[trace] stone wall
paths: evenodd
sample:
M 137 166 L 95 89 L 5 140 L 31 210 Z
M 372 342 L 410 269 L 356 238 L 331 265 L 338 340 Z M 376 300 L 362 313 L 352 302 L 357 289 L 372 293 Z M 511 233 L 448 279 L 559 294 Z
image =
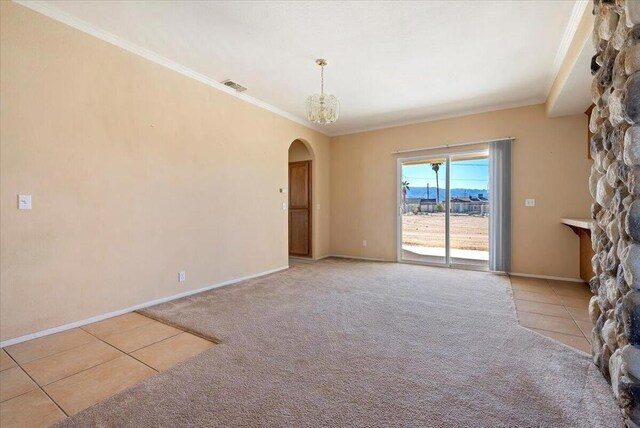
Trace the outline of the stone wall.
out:
M 594 294 L 589 305 L 589 313 L 594 326 L 592 333 L 593 360 L 610 383 L 629 427 L 640 427 L 640 159 L 640 0 L 594 0 L 595 23 L 592 40 L 597 53 L 593 58 L 591 69 L 593 75 L 592 96 L 595 106 L 592 111 L 589 127 L 594 134 L 591 140 L 591 153 L 594 160 L 589 186 L 594 200 L 592 207 L 592 240 L 594 252 L 593 267 L 596 275 L 589 283 Z

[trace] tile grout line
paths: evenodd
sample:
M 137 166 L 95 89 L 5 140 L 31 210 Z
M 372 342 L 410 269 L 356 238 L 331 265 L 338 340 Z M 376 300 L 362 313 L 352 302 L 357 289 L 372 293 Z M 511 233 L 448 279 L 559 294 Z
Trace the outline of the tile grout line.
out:
M 99 363 L 63 377 L 42 385 L 34 379 L 20 363 L 4 348 L 2 348 L 12 360 L 16 363 L 16 367 L 20 368 L 35 384 L 37 388 L 43 391 L 68 418 L 69 416 L 62 408 L 43 388 L 73 376 L 110 362 L 124 355 L 129 356 L 133 359 L 139 362 L 158 373 L 159 371 L 126 352 L 105 341 L 91 333 L 81 328 L 80 328 L 98 341 L 103 343 L 123 354 L 109 360 Z M 42 357 L 31 360 L 23 364 L 27 364 L 66 352 L 71 351 L 80 347 L 93 343 L 92 341 L 71 348 Z M 31 390 L 11 398 L 12 399 L 33 391 Z M 155 344 L 165 339 L 152 343 Z M 174 335 L 164 338 L 174 337 Z
M 7 351 L 7 354 L 28 377 L 33 381 L 37 388 L 45 394 L 56 406 L 65 416 L 67 419 L 69 416 L 65 410 L 46 392 L 43 387 L 38 384 L 35 380 Z M 8 401 L 33 391 L 33 390 L 26 392 L 17 396 L 13 397 L 10 399 L 4 401 Z
M 79 348 L 79 347 L 88 345 L 92 343 L 93 342 L 88 342 L 57 352 L 41 357 L 36 358 L 28 361 L 23 362 L 22 364 L 27 364 L 46 358 L 63 353 L 69 351 Z M 19 363 L 17 361 L 10 353 L 7 349 L 7 347 L 3 348 L 0 349 L 3 349 L 18 365 L 23 366 Z M 34 339 L 32 340 L 36 340 L 38 339 Z M 25 343 L 27 342 L 22 342 Z
M 89 332 L 87 332 L 99 340 L 116 350 L 123 353 L 124 355 L 128 356 L 144 365 L 145 366 L 155 371 L 157 375 L 160 371 L 150 366 L 129 353 L 126 352 L 107 342 Z M 156 342 L 153 343 L 158 343 L 162 341 L 163 340 Z M 142 348 L 139 349 L 143 349 L 147 347 L 146 346 Z M 172 337 L 176 336 L 174 335 L 175 336 L 170 336 Z M 134 352 L 136 351 L 131 351 Z
M 114 360 L 123 356 L 128 356 L 144 365 L 145 366 L 153 370 L 157 374 L 161 372 L 143 362 L 126 352 L 116 347 L 87 331 L 86 332 L 95 338 L 99 341 L 105 344 L 123 354 L 109 360 L 84 369 L 54 381 L 42 386 L 35 381 L 20 365 L 20 367 L 35 383 L 37 387 L 43 391 L 56 405 L 64 413 L 66 417 L 70 417 L 62 408 L 44 389 L 45 386 L 48 386 L 60 381 L 67 379 L 80 373 L 82 373 L 92 369 L 108 363 L 114 361 Z M 158 343 L 157 341 L 153 343 Z M 174 336 L 169 336 L 172 337 Z M 76 348 L 71 348 L 74 349 Z M 56 354 L 51 354 L 54 355 Z M 45 358 L 47 357 L 42 357 Z M 19 394 L 22 395 L 24 394 Z
M 556 306 L 562 307 L 566 309 L 566 308 L 563 304 L 551 303 L 542 302 L 529 300 L 524 299 L 520 298 L 515 298 L 514 296 L 514 301 L 524 301 L 529 302 L 542 304 Z
M 551 294 L 559 300 L 558 304 L 522 299 L 518 299 L 513 295 L 514 305 L 516 300 L 528 301 L 528 302 L 552 305 L 561 307 L 569 314 L 569 318 L 554 315 L 542 314 L 535 312 L 530 312 L 521 310 L 515 305 L 518 322 L 521 326 L 530 329 L 534 328 L 543 331 L 551 332 L 552 333 L 568 335 L 573 337 L 584 338 L 589 344 L 591 343 L 577 323 L 575 319 L 568 309 L 569 307 L 564 304 L 560 299 L 562 297 L 572 297 L 570 296 L 560 296 L 555 289 L 551 287 L 548 280 L 545 279 L 546 285 L 540 287 L 547 287 L 551 289 Z M 529 327 L 522 324 L 519 315 L 521 313 L 526 313 L 548 317 L 552 317 L 571 321 L 581 334 L 579 335 L 534 327 Z M 543 294 L 528 290 L 520 290 L 523 291 L 528 291 L 535 294 Z M 511 283 L 512 291 L 518 290 L 513 287 L 513 283 Z
M 573 319 L 569 317 L 565 317 L 556 315 L 551 315 L 538 312 L 534 312 L 525 310 L 521 310 L 517 309 L 517 312 L 527 313 L 537 315 L 545 316 L 549 316 L 567 320 L 569 320 L 573 321 Z
M 577 320 L 575 318 L 571 313 L 568 308 L 570 307 L 564 304 L 563 305 L 563 306 L 567 312 L 568 312 L 571 317 L 572 320 L 582 334 L 582 335 L 591 345 L 591 342 L 585 333 L 582 329 L 578 324 Z M 559 297 L 560 297 L 556 290 L 554 290 L 555 294 Z M 587 309 L 588 307 L 588 302 L 587 304 Z M 580 308 L 575 308 L 578 309 Z
M 575 335 L 563 332 L 559 332 L 551 330 L 540 328 L 534 327 L 536 328 L 530 327 L 524 327 L 528 329 L 533 329 L 547 332 L 557 334 L 562 334 L 566 336 L 570 336 L 576 338 L 580 338 L 584 339 L 584 336 L 582 335 Z
M 574 324 L 578 329 L 581 333 L 581 335 L 591 346 L 591 343 L 588 337 L 587 337 L 582 329 L 578 324 L 576 319 L 575 318 L 571 313 L 568 308 L 570 307 L 563 303 L 562 305 L 569 314 Z M 554 293 L 559 299 L 561 297 L 555 289 L 554 290 L 553 289 Z M 564 296 L 567 297 L 572 297 L 570 296 Z M 577 309 L 581 309 L 579 308 L 574 308 Z M 587 306 L 588 308 L 588 304 L 587 302 Z M 549 282 L 548 279 L 547 282 Z
M 110 344 L 112 343 L 106 341 L 106 337 L 107 338 L 120 333 L 115 333 L 107 336 L 103 339 L 90 333 L 88 333 L 92 335 L 98 339 L 104 342 L 118 350 L 128 355 L 130 355 L 134 352 L 148 347 L 185 332 L 176 328 L 175 329 L 179 331 L 176 333 L 155 341 L 142 347 L 135 349 L 131 351 L 127 351 L 119 348 L 115 345 Z M 126 332 L 130 332 L 137 329 L 144 327 L 152 323 L 148 323 L 143 325 L 126 331 Z M 155 322 L 165 325 L 169 327 L 174 327 L 156 320 L 152 318 L 148 318 Z
M 177 336 L 183 333 L 191 333 L 182 329 L 176 328 L 177 332 L 161 339 L 129 352 L 123 350 L 79 326 L 78 329 L 86 333 L 94 339 L 88 342 L 57 352 L 25 362 L 24 365 L 67 352 L 75 350 L 83 346 L 101 342 L 120 353 L 120 355 L 106 361 L 91 366 L 41 386 L 27 371 L 24 366 L 17 361 L 5 348 L 2 348 L 10 359 L 15 363 L 15 366 L 4 369 L 18 368 L 27 375 L 29 379 L 33 382 L 36 388 L 13 397 L 4 401 L 8 401 L 34 391 L 39 390 L 61 411 L 65 418 L 71 417 L 62 407 L 44 388 L 63 380 L 81 373 L 111 362 L 123 356 L 127 356 L 152 370 L 155 373 L 149 377 L 152 377 L 163 371 L 156 369 L 145 362 L 132 355 L 132 353 L 157 344 Z M 147 317 L 151 322 L 155 322 L 172 327 L 174 327 L 154 318 Z M 130 332 L 145 325 L 117 333 L 123 333 Z M 217 344 L 209 339 L 202 338 L 216 345 Z
M 120 349 L 89 332 L 84 331 L 101 342 L 123 354 L 114 358 L 81 370 L 69 375 L 56 380 L 45 385 L 41 385 L 27 373 L 25 369 L 14 360 L 23 371 L 33 380 L 37 387 L 43 391 L 60 409 L 65 415 L 66 417 L 70 417 L 62 408 L 44 389 L 44 387 L 71 377 L 108 363 L 114 361 L 114 360 L 123 356 L 128 356 L 154 371 L 157 375 L 160 371 L 152 367 L 128 353 Z M 69 350 L 78 348 L 80 346 L 69 349 Z M 159 341 L 153 343 L 153 344 L 161 342 L 162 340 Z M 51 354 L 50 356 L 57 355 L 55 354 Z M 67 351 L 63 351 L 59 353 L 66 352 Z M 39 359 L 46 358 L 47 357 L 43 357 Z M 169 336 L 174 337 L 175 335 Z M 170 338 L 168 337 L 163 340 Z M 139 349 L 146 348 L 144 347 Z M 23 393 L 22 395 L 27 393 Z
M 80 373 L 84 372 L 99 366 L 110 362 L 122 356 L 120 355 L 116 357 L 111 359 L 94 365 L 83 369 L 76 372 L 55 380 L 46 384 L 40 386 L 43 388 L 50 385 L 68 378 Z
M 92 344 L 95 341 L 91 341 L 89 342 L 83 343 L 64 350 L 40 357 L 27 361 L 26 361 L 21 364 L 11 355 L 9 350 L 7 348 L 9 347 L 1 348 L 0 349 L 4 350 L 7 355 L 20 367 L 26 372 L 24 369 L 22 364 L 26 365 L 27 364 L 57 355 L 74 350 L 80 347 Z M 102 339 L 86 330 L 82 327 L 76 327 L 80 330 L 88 334 L 98 341 L 105 343 L 106 343 L 110 346 L 128 355 L 129 355 L 129 353 L 114 346 L 103 340 Z M 155 321 L 156 322 L 163 323 L 162 322 L 161 322 L 149 317 L 148 317 L 151 321 L 150 323 Z M 147 324 L 142 325 L 133 329 L 127 330 L 124 331 L 136 330 L 134 329 L 142 327 Z M 102 364 L 104 363 L 101 363 L 91 367 L 92 368 Z M 158 341 L 151 343 L 154 344 L 160 342 Z M 56 382 L 56 381 L 46 384 L 49 385 L 52 383 Z M 162 323 L 165 324 L 163 325 L 169 325 L 167 324 Z M 180 332 L 185 332 L 181 330 Z M 86 370 L 85 368 L 84 370 L 80 370 L 82 371 Z M 171 337 L 176 336 L 172 335 Z M 37 339 L 33 339 L 33 340 L 37 340 L 38 338 Z M 70 376 L 67 376 L 64 378 L 68 377 Z M 63 379 L 63 378 L 59 379 L 59 380 Z M 151 345 L 146 345 L 149 346 Z M 136 351 L 131 351 L 134 352 Z M 79 373 L 81 372 L 76 372 Z
M 45 387 L 57 382 L 68 378 L 75 375 L 99 366 L 106 363 L 110 362 L 121 356 L 116 357 L 111 359 L 94 365 L 83 369 L 71 374 L 42 385 L 40 384 L 32 378 L 37 385 L 44 390 L 44 386 Z M 28 362 L 24 364 L 29 364 L 33 362 L 64 353 L 65 352 L 71 351 L 83 346 L 90 344 L 95 342 L 88 342 L 88 343 L 71 348 L 67 350 L 56 353 L 43 357 L 28 361 Z M 16 364 L 26 373 L 31 377 L 25 368 L 16 361 Z M 92 335 L 95 338 L 99 341 L 105 343 L 98 338 Z

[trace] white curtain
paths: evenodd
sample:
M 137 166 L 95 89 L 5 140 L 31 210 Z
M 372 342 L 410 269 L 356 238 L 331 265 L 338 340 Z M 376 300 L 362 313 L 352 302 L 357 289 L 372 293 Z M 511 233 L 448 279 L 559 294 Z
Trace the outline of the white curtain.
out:
M 512 139 L 489 142 L 489 185 L 490 207 L 489 246 L 490 250 L 489 259 L 489 267 L 491 271 L 504 272 L 509 272 L 511 268 L 511 151 Z

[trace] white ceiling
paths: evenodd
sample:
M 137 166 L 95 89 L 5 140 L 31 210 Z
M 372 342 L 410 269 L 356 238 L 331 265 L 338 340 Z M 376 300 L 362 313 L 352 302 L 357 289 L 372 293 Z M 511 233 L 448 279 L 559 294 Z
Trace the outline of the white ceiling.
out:
M 358 131 L 469 113 L 544 102 L 558 67 L 558 56 L 575 1 L 455 1 L 395 2 L 189 1 L 47 1 L 39 2 L 55 14 L 68 16 L 67 22 L 81 22 L 108 35 L 103 38 L 141 48 L 214 81 L 232 79 L 248 87 L 247 95 L 304 121 L 304 98 L 319 90 L 319 68 L 313 61 L 321 56 L 330 60 L 325 72 L 325 91 L 339 97 L 342 115 L 337 123 L 318 128 L 328 135 L 339 135 Z

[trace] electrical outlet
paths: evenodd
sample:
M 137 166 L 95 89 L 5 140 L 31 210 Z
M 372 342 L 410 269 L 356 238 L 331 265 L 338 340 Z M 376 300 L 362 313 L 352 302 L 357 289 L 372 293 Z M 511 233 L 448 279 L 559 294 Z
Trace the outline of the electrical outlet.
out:
M 178 281 L 180 282 L 184 282 L 186 279 L 186 272 L 184 271 L 180 271 L 178 277 Z
M 28 210 L 32 209 L 31 196 L 32 195 L 20 194 L 18 196 L 18 209 L 24 210 Z
M 363 240 L 362 243 L 362 245 L 363 247 L 367 247 L 367 240 Z
M 535 199 L 529 198 L 527 199 L 525 199 L 525 207 L 535 207 L 536 203 Z

